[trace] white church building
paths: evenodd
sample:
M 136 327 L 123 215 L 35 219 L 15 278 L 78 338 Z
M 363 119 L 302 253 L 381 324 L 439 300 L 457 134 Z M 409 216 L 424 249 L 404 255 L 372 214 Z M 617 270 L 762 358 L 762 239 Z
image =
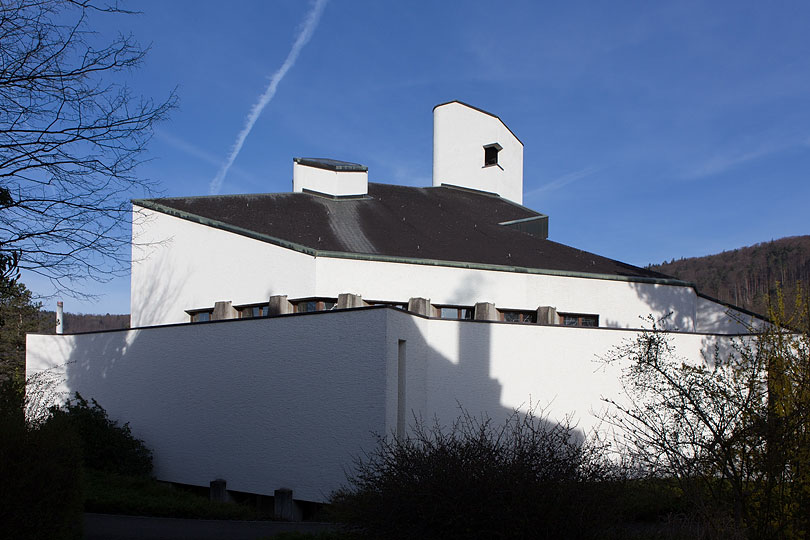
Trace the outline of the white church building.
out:
M 404 435 L 415 417 L 449 423 L 463 409 L 500 420 L 516 409 L 544 408 L 551 419 L 573 418 L 584 432 L 597 425 L 603 397 L 620 398 L 617 368 L 598 362 L 611 348 L 636 335 L 645 316 L 667 317 L 678 352 L 691 359 L 746 332 L 751 314 L 701 295 L 692 284 L 548 240 L 548 217 L 523 206 L 523 144 L 497 116 L 454 100 L 434 108 L 433 186 L 409 187 L 369 182 L 366 166 L 329 159 L 294 158 L 292 192 L 133 200 L 133 248 L 131 294 L 131 329 L 71 335 L 28 335 L 27 373 L 53 368 L 64 375 L 63 391 L 96 399 L 114 418 L 130 422 L 133 433 L 154 450 L 156 476 L 162 480 L 201 486 L 225 478 L 229 490 L 270 495 L 278 488 L 292 489 L 295 499 L 320 502 L 343 483 L 353 457 L 375 444 L 375 434 Z

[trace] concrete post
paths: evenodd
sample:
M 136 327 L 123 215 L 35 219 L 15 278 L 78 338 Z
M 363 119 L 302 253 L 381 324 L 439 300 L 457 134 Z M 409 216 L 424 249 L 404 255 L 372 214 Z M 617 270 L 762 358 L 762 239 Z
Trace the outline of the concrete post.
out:
M 342 293 L 338 295 L 337 309 L 341 309 L 363 307 L 368 305 L 363 301 L 361 296 L 356 294 L 348 293 Z
M 500 320 L 499 314 L 495 307 L 495 303 L 483 302 L 475 303 L 474 312 L 474 319 L 477 320 L 496 321 Z
M 292 490 L 285 488 L 274 490 L 274 515 L 275 519 L 287 521 L 302 521 L 302 514 L 299 507 L 295 503 L 293 499 L 293 494 Z
M 268 310 L 268 316 L 287 314 L 293 312 L 293 306 L 287 299 L 287 295 L 275 295 L 269 297 Z
M 226 481 L 223 479 L 217 479 L 210 482 L 210 500 L 216 502 L 227 502 L 228 500 L 227 492 L 226 487 Z
M 433 315 L 433 307 L 431 303 L 430 299 L 427 299 L 419 297 L 409 298 L 407 310 L 410 312 L 429 317 Z
M 560 325 L 560 319 L 555 307 L 549 306 L 540 306 L 537 310 L 537 323 L 541 325 Z
M 216 320 L 233 319 L 238 318 L 238 312 L 232 305 L 232 301 L 220 301 L 215 303 L 215 304 L 211 319 Z

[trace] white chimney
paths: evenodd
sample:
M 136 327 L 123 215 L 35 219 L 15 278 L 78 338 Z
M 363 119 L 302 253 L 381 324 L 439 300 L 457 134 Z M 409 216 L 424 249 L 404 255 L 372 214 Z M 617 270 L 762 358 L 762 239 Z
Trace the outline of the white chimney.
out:
M 293 191 L 315 193 L 335 197 L 362 197 L 368 193 L 368 167 L 359 164 L 320 158 L 294 158 L 293 177 Z
M 521 204 L 523 195 L 523 144 L 497 116 L 458 101 L 438 105 L 434 108 L 433 161 L 433 186 L 448 184 L 497 194 L 506 199 Z
M 56 318 L 56 331 L 55 329 L 56 334 L 63 334 L 63 301 L 57 301 Z

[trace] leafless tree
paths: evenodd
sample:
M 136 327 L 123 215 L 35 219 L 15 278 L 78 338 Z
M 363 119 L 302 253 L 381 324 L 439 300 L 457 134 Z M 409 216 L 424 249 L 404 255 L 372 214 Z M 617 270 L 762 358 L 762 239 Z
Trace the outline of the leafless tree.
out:
M 730 349 L 717 347 L 699 363 L 679 357 L 670 336 L 651 319 L 652 327 L 612 350 L 603 360 L 622 365 L 623 400 L 605 399 L 614 409 L 604 420 L 619 430 L 620 445 L 638 466 L 653 478 L 676 481 L 714 537 L 806 538 L 810 500 L 810 305 L 798 286 L 793 314 L 789 317 L 780 291 L 770 303 L 769 318 L 772 324 L 751 326 L 749 330 L 758 333 L 733 339 Z
M 0 262 L 5 274 L 12 275 L 8 268 L 14 266 L 46 276 L 59 290 L 80 294 L 77 285 L 88 278 L 102 281 L 126 269 L 129 243 L 130 197 L 148 194 L 153 184 L 135 174 L 156 122 L 164 119 L 177 100 L 173 92 L 162 102 L 135 96 L 123 81 L 126 71 L 138 67 L 147 52 L 128 34 L 105 40 L 90 28 L 90 17 L 131 14 L 115 5 L 98 5 L 89 0 L 0 0 Z

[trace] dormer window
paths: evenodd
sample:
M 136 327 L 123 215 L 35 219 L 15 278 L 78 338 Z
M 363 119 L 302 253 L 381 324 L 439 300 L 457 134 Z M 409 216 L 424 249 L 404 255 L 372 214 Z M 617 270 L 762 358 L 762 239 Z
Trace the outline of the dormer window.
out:
M 496 143 L 492 143 L 484 146 L 484 167 L 498 165 L 498 154 L 502 148 L 500 144 Z

